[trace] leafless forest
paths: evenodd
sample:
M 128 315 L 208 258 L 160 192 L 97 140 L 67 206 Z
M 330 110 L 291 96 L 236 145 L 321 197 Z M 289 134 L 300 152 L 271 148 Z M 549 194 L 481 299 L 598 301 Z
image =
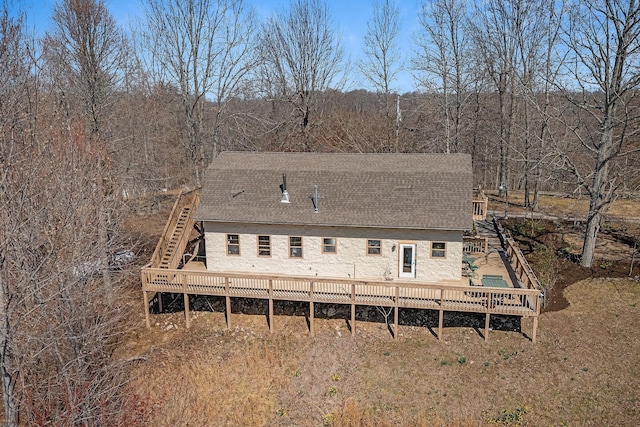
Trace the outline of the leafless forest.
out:
M 320 0 L 291 0 L 290 5 L 262 23 L 244 0 L 141 0 L 144 14 L 133 28 L 118 27 L 104 0 L 58 0 L 48 32 L 39 38 L 29 33 L 22 14 L 11 12 L 6 0 L 0 13 L 0 366 L 6 425 L 102 425 L 127 424 L 120 388 L 126 380 L 126 363 L 111 356 L 124 327 L 128 304 L 123 299 L 123 275 L 113 271 L 112 253 L 123 246 L 122 222 L 134 200 L 167 188 L 199 186 L 204 169 L 219 152 L 229 150 L 356 152 L 464 152 L 472 155 L 476 187 L 524 192 L 525 205 L 535 209 L 540 191 L 575 193 L 591 201 L 581 263 L 589 267 L 602 216 L 613 199 L 632 196 L 640 184 L 639 167 L 640 6 L 636 0 L 491 0 L 474 3 L 461 0 L 424 0 L 415 6 L 421 24 L 403 57 L 398 44 L 399 12 L 394 0 L 376 0 L 365 40 L 365 61 L 349 62 L 327 2 Z M 399 94 L 393 89 L 399 69 L 411 70 L 416 80 L 414 92 Z

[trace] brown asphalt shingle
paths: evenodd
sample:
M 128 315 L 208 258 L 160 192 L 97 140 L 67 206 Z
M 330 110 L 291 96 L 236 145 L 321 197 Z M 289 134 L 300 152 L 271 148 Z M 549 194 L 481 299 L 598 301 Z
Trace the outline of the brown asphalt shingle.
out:
M 224 152 L 217 157 L 206 171 L 200 205 L 194 218 L 199 221 L 341 226 L 463 230 L 472 227 L 472 176 L 470 156 L 465 154 L 346 154 L 298 153 Z M 287 176 L 287 189 L 292 203 L 281 203 L 282 174 Z M 313 201 L 314 185 L 318 185 L 319 213 L 314 213 Z

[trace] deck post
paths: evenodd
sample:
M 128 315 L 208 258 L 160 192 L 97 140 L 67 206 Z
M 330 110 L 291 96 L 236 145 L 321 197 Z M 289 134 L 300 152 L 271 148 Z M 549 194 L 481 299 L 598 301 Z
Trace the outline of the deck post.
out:
M 309 316 L 309 332 L 310 336 L 314 336 L 314 301 L 310 299 Z
M 484 338 L 486 343 L 488 340 L 489 335 L 490 317 L 490 313 L 492 302 L 492 294 L 488 293 L 486 297 L 487 304 L 485 316 L 485 324 L 484 333 L 485 337 Z
M 185 315 L 186 327 L 189 328 L 190 326 L 190 320 L 189 301 L 189 295 L 185 292 L 184 294 L 183 292 L 184 304 L 185 309 L 184 311 Z
M 186 324 L 186 328 L 190 328 L 190 321 L 189 300 L 189 296 L 187 292 L 187 276 L 188 275 L 184 274 L 181 276 L 182 280 L 183 292 L 184 306 L 185 320 Z
M 444 298 L 444 290 L 440 290 L 440 307 L 439 311 L 438 332 L 438 340 L 441 341 L 442 337 L 443 320 L 444 310 L 443 302 Z
M 143 298 L 145 310 L 145 315 L 146 327 L 148 330 L 151 326 L 150 321 L 149 302 L 149 299 L 147 291 L 143 291 Z
M 356 331 L 355 332 L 356 327 L 356 306 L 357 305 L 353 304 L 351 306 L 351 335 L 355 337 Z
M 355 336 L 356 313 L 355 296 L 355 284 L 352 284 L 351 287 L 351 336 Z
M 156 292 L 158 301 L 158 313 L 162 313 L 163 311 L 162 297 L 162 293 L 160 292 Z
M 541 309 L 542 299 L 542 294 L 538 293 L 535 303 L 536 303 L 536 313 L 533 319 L 532 332 L 532 342 L 535 343 L 537 338 L 537 332 L 539 317 Z
M 398 315 L 399 309 L 398 305 L 399 299 L 399 287 L 395 285 L 395 296 L 394 317 L 394 340 L 398 340 Z
M 487 312 L 485 315 L 485 335 L 484 339 L 486 343 L 488 340 L 489 331 L 490 319 L 490 314 L 487 310 Z
M 310 282 L 310 288 L 309 299 L 310 303 L 309 312 L 309 332 L 310 336 L 314 336 L 314 281 Z
M 272 333 L 274 332 L 273 317 L 274 312 L 273 305 L 273 286 L 271 278 L 269 281 L 269 308 L 268 306 L 269 311 L 268 315 L 269 327 L 269 332 Z
M 398 308 L 397 304 L 394 308 L 394 340 L 397 340 L 398 338 Z
M 225 307 L 226 319 L 227 329 L 231 329 L 231 304 L 229 292 L 229 278 L 225 276 L 224 280 L 225 284 Z

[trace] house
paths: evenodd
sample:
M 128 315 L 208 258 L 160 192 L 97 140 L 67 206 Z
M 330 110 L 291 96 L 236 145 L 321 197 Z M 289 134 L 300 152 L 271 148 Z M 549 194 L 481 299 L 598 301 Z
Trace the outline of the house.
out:
M 472 229 L 472 175 L 471 156 L 464 154 L 355 154 L 223 152 L 212 163 L 205 174 L 200 204 L 193 219 L 203 223 L 207 271 L 366 280 L 380 280 L 423 283 L 460 282 L 463 251 L 463 231 Z
M 274 332 L 275 303 L 279 301 L 308 302 L 307 324 L 313 336 L 316 304 L 342 304 L 351 306 L 351 315 L 348 324 L 352 335 L 356 334 L 356 307 L 361 306 L 385 307 L 393 311 L 393 337 L 398 338 L 400 310 L 406 308 L 438 311 L 437 337 L 441 340 L 445 312 L 471 312 L 485 315 L 484 339 L 488 339 L 491 315 L 507 315 L 533 319 L 531 340 L 535 341 L 542 296 L 538 282 L 512 238 L 502 236 L 500 248 L 489 249 L 487 236 L 463 236 L 465 230 L 491 227 L 485 220 L 488 200 L 484 195 L 473 201 L 470 156 L 461 154 L 360 154 L 226 152 L 219 155 L 206 172 L 203 189 L 179 194 L 149 263 L 140 270 L 147 328 L 151 326 L 151 310 L 162 312 L 162 294 L 183 294 L 186 328 L 190 325 L 190 297 L 204 295 L 223 298 L 227 328 L 231 328 L 232 298 L 253 298 L 267 301 L 269 331 Z M 195 257 L 185 251 L 187 247 L 203 240 Z

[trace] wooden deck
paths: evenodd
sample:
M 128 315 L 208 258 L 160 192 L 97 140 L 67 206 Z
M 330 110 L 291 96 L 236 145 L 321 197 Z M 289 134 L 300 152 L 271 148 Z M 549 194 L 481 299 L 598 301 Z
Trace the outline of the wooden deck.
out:
M 390 307 L 394 308 L 394 337 L 398 334 L 398 308 L 413 308 L 435 310 L 439 311 L 438 338 L 442 336 L 443 313 L 448 311 L 482 313 L 486 315 L 484 337 L 488 339 L 490 315 L 508 315 L 533 318 L 532 342 L 536 339 L 537 321 L 540 311 L 540 292 L 533 289 L 503 288 L 490 288 L 475 286 L 462 286 L 454 284 L 422 284 L 294 277 L 219 273 L 186 269 L 174 270 L 148 267 L 142 268 L 142 280 L 147 324 L 150 328 L 149 302 L 156 292 L 183 293 L 186 321 L 189 327 L 189 295 L 208 295 L 226 297 L 227 327 L 230 327 L 230 299 L 235 297 L 264 299 L 269 301 L 269 325 L 273 332 L 273 300 L 280 300 L 309 302 L 310 333 L 313 333 L 313 303 L 351 304 L 351 330 L 355 335 L 355 306 L 360 305 Z
M 231 325 L 231 298 L 251 298 L 269 300 L 269 330 L 273 333 L 273 301 L 299 301 L 309 303 L 309 333 L 314 333 L 314 303 L 346 304 L 351 306 L 350 329 L 355 336 L 356 305 L 394 308 L 393 336 L 398 337 L 398 313 L 401 308 L 435 310 L 439 312 L 438 339 L 442 338 L 444 312 L 461 312 L 480 313 L 485 315 L 484 339 L 488 340 L 491 315 L 507 315 L 525 318 L 531 317 L 533 321 L 531 340 L 535 343 L 541 304 L 541 292 L 527 279 L 525 288 L 518 288 L 519 280 L 514 281 L 511 288 L 492 288 L 470 285 L 478 282 L 469 279 L 459 282 L 425 283 L 421 284 L 390 281 L 372 281 L 274 275 L 259 275 L 226 272 L 222 273 L 208 271 L 200 264 L 191 262 L 181 269 L 177 268 L 193 224 L 190 213 L 194 211 L 199 199 L 197 193 L 178 197 L 163 236 L 150 263 L 141 269 L 141 277 L 147 327 L 151 326 L 150 313 L 150 302 L 157 293 L 183 293 L 186 325 L 190 326 L 189 298 L 193 295 L 211 295 L 225 298 L 227 327 Z M 487 242 L 473 246 L 487 250 Z M 528 269 L 517 269 L 526 276 Z M 522 261 L 515 255 L 516 261 Z

